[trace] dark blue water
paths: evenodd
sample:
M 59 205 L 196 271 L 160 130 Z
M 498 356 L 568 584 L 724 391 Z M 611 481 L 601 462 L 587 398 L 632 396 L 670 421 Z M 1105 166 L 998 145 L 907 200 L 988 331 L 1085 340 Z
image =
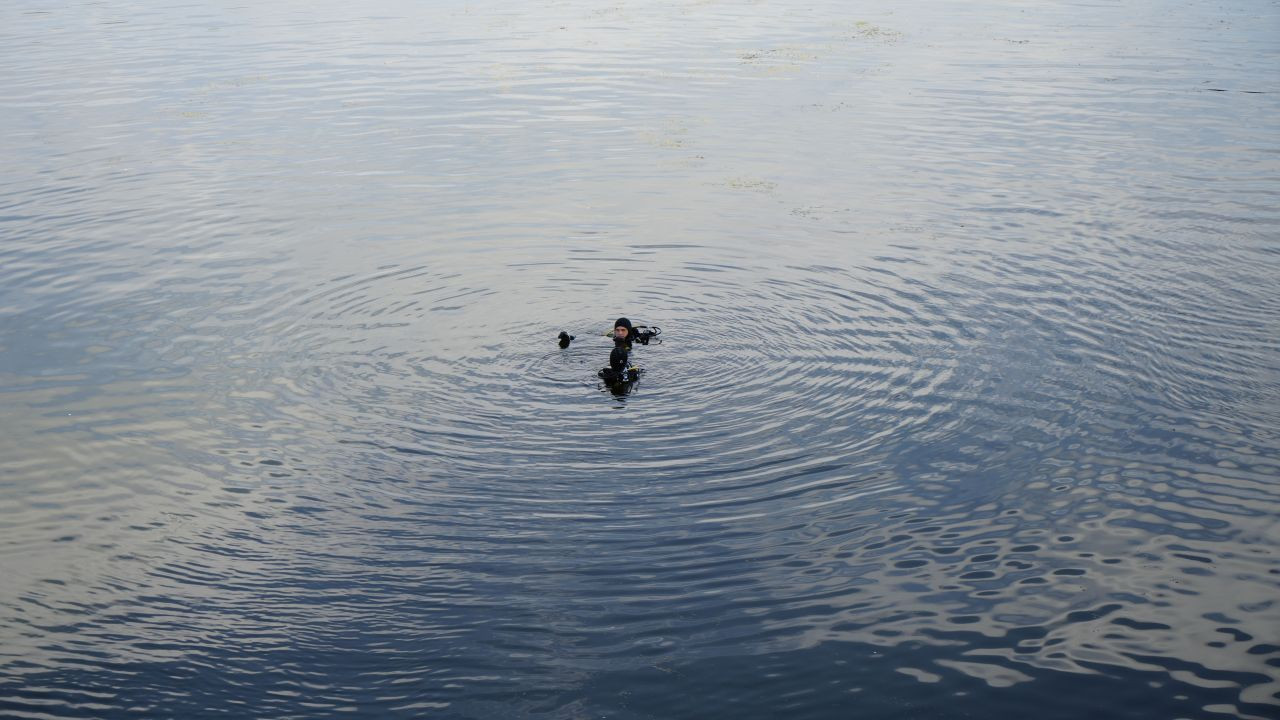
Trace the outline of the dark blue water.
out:
M 1280 68 L 1280 6 L 1273 2 L 808 4 L 768 2 L 269 3 L 260 7 L 157 2 L 52 4 L 18 0 L 0 11 L 0 706 L 13 718 L 595 718 L 1275 717 L 1280 707 Z M 662 326 L 662 343 L 634 348 L 644 377 L 621 398 L 597 380 L 615 316 Z

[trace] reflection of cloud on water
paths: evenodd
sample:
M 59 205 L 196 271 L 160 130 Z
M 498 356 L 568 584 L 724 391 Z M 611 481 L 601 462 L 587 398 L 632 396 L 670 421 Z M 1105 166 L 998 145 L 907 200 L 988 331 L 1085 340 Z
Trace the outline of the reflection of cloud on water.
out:
M 1143 476 L 1188 477 L 1188 471 L 1152 466 L 1100 467 L 1095 457 L 1092 471 L 1085 462 L 1065 491 L 1061 467 L 996 501 L 943 516 L 917 512 L 858 534 L 855 540 L 822 537 L 828 577 L 845 576 L 849 594 L 826 601 L 832 612 L 761 620 L 784 639 L 802 626 L 801 646 L 833 641 L 893 645 L 931 644 L 963 647 L 964 663 L 940 659 L 936 665 L 982 679 L 995 688 L 1032 680 L 1017 665 L 1075 674 L 1105 673 L 1107 667 L 1165 674 L 1175 682 L 1206 688 L 1239 688 L 1241 702 L 1272 705 L 1278 684 L 1269 663 L 1275 661 L 1274 629 L 1280 626 L 1280 603 L 1275 600 L 1276 561 L 1260 542 L 1274 531 L 1274 512 L 1262 507 L 1237 510 L 1229 525 L 1201 507 L 1220 507 L 1248 483 L 1223 482 L 1212 496 L 1212 484 L 1196 482 L 1194 497 L 1177 502 L 1127 495 L 1088 481 L 1090 475 L 1122 479 L 1130 469 Z M 794 590 L 794 608 L 804 607 L 803 597 L 824 591 L 793 576 L 789 582 L 774 580 L 768 584 Z M 934 680 L 938 667 L 904 671 L 926 683 Z M 779 640 L 779 647 L 793 647 L 795 641 Z
M 1019 683 L 1031 681 L 1033 678 L 1005 665 L 998 665 L 986 663 L 949 660 L 937 660 L 936 665 L 955 670 L 969 676 L 985 681 L 990 687 L 997 688 L 1009 687 Z

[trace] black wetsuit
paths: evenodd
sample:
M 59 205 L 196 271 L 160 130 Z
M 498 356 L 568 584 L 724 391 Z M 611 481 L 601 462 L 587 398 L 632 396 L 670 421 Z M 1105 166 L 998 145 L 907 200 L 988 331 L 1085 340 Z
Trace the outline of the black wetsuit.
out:
M 628 333 L 624 341 L 626 349 L 630 351 L 634 343 L 644 345 L 648 345 L 651 339 L 660 333 L 657 329 L 642 325 L 628 328 Z M 617 339 L 615 334 L 615 341 Z
M 639 378 L 640 370 L 631 366 L 620 371 L 610 367 L 598 370 L 598 377 L 610 384 L 635 382 Z
M 634 382 L 638 378 L 640 371 L 630 365 L 628 352 L 629 346 L 624 340 L 615 339 L 615 347 L 610 356 L 610 366 L 598 371 L 598 376 L 607 383 L 613 384 Z

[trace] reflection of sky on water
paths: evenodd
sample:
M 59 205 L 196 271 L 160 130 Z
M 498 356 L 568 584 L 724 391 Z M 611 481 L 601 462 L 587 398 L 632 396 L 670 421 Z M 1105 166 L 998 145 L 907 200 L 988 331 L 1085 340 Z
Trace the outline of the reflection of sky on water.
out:
M 1085 703 L 1100 679 L 1140 677 L 1188 703 L 1159 709 L 1250 714 L 1221 703 L 1274 706 L 1277 382 L 1274 229 L 1276 17 L 1272 8 L 937 3 L 894 9 L 715 3 L 397 4 L 373 10 L 334 3 L 189 9 L 94 6 L 0 22 L 0 89 L 23 109 L 0 117 L 0 233 L 0 551 L 5 677 L 28 677 L 85 688 L 171 690 L 183 671 L 242 664 L 184 696 L 201 709 L 257 696 L 266 715 L 290 711 L 258 675 L 264 666 L 308 667 L 319 714 L 398 684 L 409 708 L 493 716 L 607 708 L 605 687 L 665 697 L 751 698 L 771 671 L 790 690 L 831 686 L 954 700 L 978 679 L 994 707 L 1027 710 L 1020 688 L 1057 688 Z M 637 352 L 647 377 L 621 408 L 592 379 L 609 346 L 593 333 L 621 312 L 663 325 L 666 344 Z M 580 336 L 566 352 L 551 345 L 561 328 Z M 733 686 L 734 669 L 759 687 Z

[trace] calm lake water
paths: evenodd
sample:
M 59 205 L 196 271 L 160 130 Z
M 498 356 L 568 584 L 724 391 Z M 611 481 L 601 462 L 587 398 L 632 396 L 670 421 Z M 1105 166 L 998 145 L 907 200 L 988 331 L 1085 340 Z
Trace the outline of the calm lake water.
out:
M 1280 700 L 1280 9 L 1276 2 L 810 2 L 651 1 L 167 3 L 10 1 L 0 11 L 0 716 L 19 718 L 1085 718 L 1277 717 Z M 663 327 L 662 342 L 634 350 L 645 376 L 619 398 L 597 381 L 617 315 Z

